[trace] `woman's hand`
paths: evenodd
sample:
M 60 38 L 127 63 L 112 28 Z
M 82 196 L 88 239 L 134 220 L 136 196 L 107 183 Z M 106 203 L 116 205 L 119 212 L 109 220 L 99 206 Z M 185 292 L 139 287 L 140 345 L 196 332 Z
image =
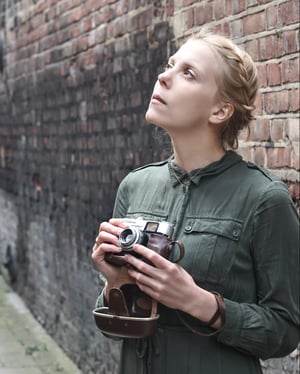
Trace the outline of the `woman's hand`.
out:
M 108 285 L 113 284 L 116 280 L 120 272 L 120 267 L 117 267 L 110 264 L 105 260 L 105 255 L 109 252 L 118 253 L 122 250 L 119 246 L 118 239 L 121 232 L 124 228 L 128 227 L 128 224 L 125 223 L 123 219 L 111 219 L 107 222 L 103 222 L 100 224 L 98 236 L 96 238 L 95 243 L 92 249 L 92 259 L 101 273 L 106 279 Z
M 199 319 L 204 322 L 209 321 L 212 316 L 215 312 L 217 308 L 217 304 L 214 295 L 198 286 L 194 281 L 190 274 L 186 271 L 178 264 L 172 262 L 164 258 L 155 252 L 141 245 L 134 245 L 134 251 L 151 262 L 153 266 L 131 255 L 125 255 L 125 260 L 135 269 L 129 269 L 128 274 L 134 279 L 141 290 L 154 299 L 170 308 L 181 310 Z

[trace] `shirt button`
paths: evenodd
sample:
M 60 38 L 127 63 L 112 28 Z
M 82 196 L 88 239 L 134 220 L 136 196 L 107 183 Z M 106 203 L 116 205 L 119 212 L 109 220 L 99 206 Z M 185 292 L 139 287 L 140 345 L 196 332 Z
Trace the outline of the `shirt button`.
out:
M 240 229 L 236 228 L 234 230 L 233 228 L 232 235 L 234 238 L 238 238 L 240 235 Z
M 189 225 L 188 224 L 185 228 L 186 233 L 187 232 L 191 232 L 192 231 L 192 227 Z

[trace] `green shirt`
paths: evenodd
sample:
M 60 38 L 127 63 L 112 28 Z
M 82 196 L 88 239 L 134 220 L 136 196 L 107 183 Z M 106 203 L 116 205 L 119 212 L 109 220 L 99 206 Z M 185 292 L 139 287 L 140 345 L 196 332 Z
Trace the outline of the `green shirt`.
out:
M 185 247 L 185 255 L 180 264 L 191 274 L 198 285 L 207 290 L 216 291 L 224 296 L 226 308 L 226 326 L 218 335 L 210 337 L 199 336 L 183 326 L 175 311 L 159 305 L 160 325 L 157 335 L 146 339 L 124 339 L 121 353 L 120 374 L 248 374 L 261 373 L 259 359 L 285 356 L 297 346 L 299 321 L 299 230 L 297 213 L 285 184 L 266 171 L 242 160 L 236 153 L 229 150 L 222 159 L 204 168 L 187 173 L 178 168 L 171 158 L 166 161 L 144 166 L 130 173 L 120 184 L 115 204 L 114 217 L 142 217 L 146 220 L 169 221 L 175 225 L 173 239 L 182 241 Z M 181 313 L 181 317 L 198 329 L 200 321 Z M 103 300 L 100 295 L 98 302 L 100 306 Z

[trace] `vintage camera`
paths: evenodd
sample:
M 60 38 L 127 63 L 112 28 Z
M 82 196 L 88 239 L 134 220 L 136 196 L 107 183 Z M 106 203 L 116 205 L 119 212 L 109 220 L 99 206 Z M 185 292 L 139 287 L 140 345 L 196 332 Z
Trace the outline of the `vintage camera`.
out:
M 174 262 L 178 262 L 183 256 L 183 248 L 180 242 L 172 241 L 172 236 L 174 228 L 172 224 L 166 221 L 159 222 L 155 221 L 149 221 L 124 219 L 130 226 L 122 231 L 119 237 L 119 243 L 122 250 L 120 253 L 108 253 L 105 260 L 114 265 L 119 266 L 127 265 L 124 259 L 123 260 L 124 255 L 129 253 L 137 257 L 139 257 L 137 253 L 133 251 L 134 244 L 140 244 L 145 246 L 148 248 L 153 250 L 165 258 L 169 258 L 170 255 L 174 247 L 178 246 L 179 254 L 175 260 L 173 259 Z
M 124 258 L 125 254 L 137 255 L 133 248 L 135 244 L 141 244 L 174 262 L 179 262 L 184 255 L 184 248 L 181 242 L 172 240 L 173 226 L 171 223 L 164 221 L 162 222 L 124 219 L 129 227 L 123 230 L 119 237 L 119 243 L 122 250 L 120 253 L 108 253 L 106 256 L 106 261 L 116 266 L 120 267 L 119 275 L 108 291 L 109 306 L 102 307 L 94 309 L 93 313 L 96 325 L 104 333 L 113 336 L 132 338 L 142 338 L 153 335 L 157 329 L 159 316 L 157 308 L 158 302 L 140 290 L 135 281 L 128 273 L 128 265 Z M 149 263 L 146 258 L 139 257 L 144 261 Z

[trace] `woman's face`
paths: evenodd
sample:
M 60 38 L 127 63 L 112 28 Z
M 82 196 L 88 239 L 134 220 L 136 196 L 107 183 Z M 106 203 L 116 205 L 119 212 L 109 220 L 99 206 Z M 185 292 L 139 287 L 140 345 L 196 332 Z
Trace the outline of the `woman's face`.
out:
M 194 129 L 208 124 L 210 116 L 217 108 L 218 101 L 217 96 L 218 88 L 216 80 L 216 73 L 220 67 L 217 59 L 214 53 L 206 43 L 200 40 L 189 40 L 170 58 L 164 72 L 158 76 L 146 115 L 146 120 L 163 128 L 167 131 Z

